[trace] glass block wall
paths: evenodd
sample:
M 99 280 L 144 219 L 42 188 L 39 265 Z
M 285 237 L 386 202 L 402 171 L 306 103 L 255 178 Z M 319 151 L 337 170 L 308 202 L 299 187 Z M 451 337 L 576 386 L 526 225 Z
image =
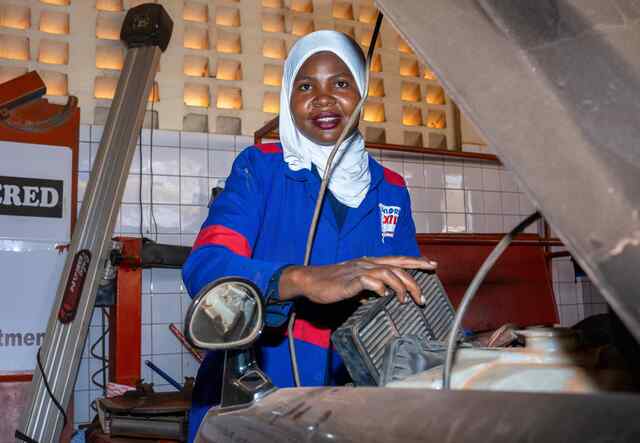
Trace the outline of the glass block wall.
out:
M 371 0 L 155 0 L 164 6 L 174 21 L 173 38 L 162 59 L 156 85 L 150 97 L 149 110 L 157 115 L 159 129 L 250 135 L 278 113 L 282 66 L 288 52 L 297 39 L 315 30 L 334 29 L 350 35 L 367 51 L 377 12 Z M 124 61 L 125 50 L 119 39 L 119 30 L 127 10 L 144 2 L 140 0 L 0 0 L 0 83 L 31 70 L 37 70 L 46 83 L 50 100 L 63 103 L 69 94 L 79 97 L 82 123 L 104 124 Z M 460 148 L 455 141 L 454 106 L 429 67 L 418 61 L 412 50 L 388 23 L 384 23 L 376 46 L 369 100 L 362 115 L 361 130 L 369 141 L 442 148 Z

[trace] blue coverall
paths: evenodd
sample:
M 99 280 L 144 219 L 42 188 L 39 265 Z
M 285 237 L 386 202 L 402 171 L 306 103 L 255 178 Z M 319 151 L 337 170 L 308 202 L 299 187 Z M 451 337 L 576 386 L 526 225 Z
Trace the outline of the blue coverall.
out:
M 284 161 L 280 143 L 250 146 L 237 156 L 224 190 L 212 205 L 183 270 L 183 280 L 192 298 L 207 283 L 224 276 L 241 276 L 255 283 L 267 299 L 267 326 L 274 323 L 277 315 L 287 316 L 292 303 L 277 303 L 276 278 L 283 266 L 303 263 L 307 235 L 320 185 L 318 174 L 308 170 L 292 171 Z M 318 227 L 310 263 L 314 265 L 333 264 L 364 256 L 374 257 L 394 255 L 419 256 L 409 196 L 403 178 L 370 157 L 371 184 L 367 195 L 358 208 L 349 208 L 340 230 L 331 206 L 324 203 Z M 337 383 L 345 369 L 330 343 L 330 334 L 355 308 L 354 302 L 349 301 L 331 305 L 317 305 L 303 299 L 296 303 L 297 322 L 294 331 L 301 381 L 304 386 L 319 386 Z M 257 345 L 260 366 L 278 387 L 294 386 L 285 329 L 267 327 Z M 192 438 L 207 410 L 218 401 L 221 366 L 219 353 L 210 353 L 198 374 L 190 423 Z

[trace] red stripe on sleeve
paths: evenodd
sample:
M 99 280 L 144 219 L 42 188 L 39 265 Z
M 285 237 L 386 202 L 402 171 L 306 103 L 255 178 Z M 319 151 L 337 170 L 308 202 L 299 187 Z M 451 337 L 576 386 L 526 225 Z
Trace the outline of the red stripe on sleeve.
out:
M 406 185 L 405 181 L 403 177 L 397 173 L 385 167 L 383 173 L 384 171 L 384 177 L 385 181 L 393 185 L 402 187 L 406 187 Z
M 294 338 L 320 347 L 326 349 L 330 348 L 330 343 L 331 329 L 319 328 L 304 319 L 296 319 L 293 332 Z
M 201 230 L 197 237 L 192 249 L 194 250 L 205 245 L 215 245 L 224 246 L 236 254 L 246 257 L 250 257 L 252 252 L 248 241 L 245 236 L 234 230 L 222 225 L 211 225 Z
M 283 152 L 281 146 L 275 143 L 271 143 L 267 144 L 258 144 L 254 146 L 261 151 L 263 153 L 279 153 Z

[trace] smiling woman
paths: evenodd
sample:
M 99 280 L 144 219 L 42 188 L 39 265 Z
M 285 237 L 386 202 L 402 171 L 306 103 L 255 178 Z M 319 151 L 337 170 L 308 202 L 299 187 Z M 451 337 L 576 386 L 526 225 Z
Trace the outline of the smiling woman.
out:
M 298 357 L 298 373 L 302 385 L 315 386 L 344 382 L 345 369 L 330 343 L 330 331 L 350 314 L 354 305 L 349 299 L 358 298 L 366 289 L 382 296 L 392 288 L 401 301 L 420 301 L 420 291 L 407 269 L 433 269 L 436 265 L 419 255 L 408 192 L 401 176 L 383 167 L 367 153 L 362 136 L 356 126 L 338 147 L 308 266 L 305 266 L 305 245 L 322 175 L 327 167 L 328 159 L 366 89 L 366 63 L 360 47 L 347 35 L 333 31 L 317 31 L 299 39 L 291 49 L 283 68 L 279 107 L 279 127 L 281 143 L 250 146 L 237 156 L 224 190 L 213 203 L 183 270 L 184 284 L 192 296 L 216 279 L 233 275 L 248 279 L 265 295 L 266 327 L 258 344 L 261 367 L 276 386 L 286 387 L 294 385 L 288 342 L 282 327 L 295 307 L 297 319 L 290 332 Z M 197 377 L 190 423 L 193 434 L 208 407 L 218 401 L 219 355 L 209 354 Z

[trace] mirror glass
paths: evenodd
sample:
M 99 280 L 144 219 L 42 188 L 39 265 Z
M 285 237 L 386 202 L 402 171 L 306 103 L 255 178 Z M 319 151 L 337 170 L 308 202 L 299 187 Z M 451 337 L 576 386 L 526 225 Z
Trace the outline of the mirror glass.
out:
M 194 346 L 206 349 L 223 349 L 240 348 L 250 345 L 259 335 L 262 329 L 262 305 L 259 290 L 249 281 L 236 278 L 225 278 L 214 282 L 201 290 L 190 306 L 185 321 L 185 335 Z

